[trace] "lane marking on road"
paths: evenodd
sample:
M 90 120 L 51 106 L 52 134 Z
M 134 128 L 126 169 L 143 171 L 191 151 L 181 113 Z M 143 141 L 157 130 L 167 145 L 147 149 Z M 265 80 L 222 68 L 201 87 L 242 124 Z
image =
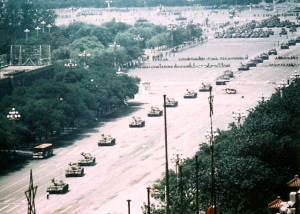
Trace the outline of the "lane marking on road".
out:
M 54 209 L 49 212 L 50 213 L 54 213 L 57 209 L 58 211 L 61 207 L 61 205 L 54 208 Z
M 59 213 L 64 213 L 69 209 L 73 207 L 73 205 L 71 205 L 66 208 L 60 211 Z
M 0 209 L 0 211 L 5 209 L 11 205 L 7 205 L 3 207 Z
M 15 206 L 5 212 L 9 213 L 13 210 L 19 207 L 21 205 L 15 205 Z
M 79 213 L 79 209 L 80 210 L 82 206 L 80 206 L 77 208 L 72 212 L 70 213 Z

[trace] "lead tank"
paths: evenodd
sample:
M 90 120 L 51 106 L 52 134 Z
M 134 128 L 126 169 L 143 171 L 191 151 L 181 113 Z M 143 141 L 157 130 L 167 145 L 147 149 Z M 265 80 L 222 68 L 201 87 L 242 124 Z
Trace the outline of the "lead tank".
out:
M 47 188 L 47 192 L 50 194 L 63 194 L 67 192 L 68 192 L 69 188 L 69 184 L 66 183 L 61 180 L 58 180 L 53 178 L 51 181 L 50 187 L 49 185 Z

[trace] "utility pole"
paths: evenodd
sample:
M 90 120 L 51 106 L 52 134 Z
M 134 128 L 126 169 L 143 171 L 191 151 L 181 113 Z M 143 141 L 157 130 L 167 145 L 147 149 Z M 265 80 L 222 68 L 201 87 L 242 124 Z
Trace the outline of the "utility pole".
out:
M 35 205 L 35 197 L 37 189 L 37 186 L 34 187 L 33 184 L 32 170 L 30 170 L 30 178 L 29 187 L 27 191 L 25 191 L 25 193 L 28 203 L 28 209 L 27 214 L 36 214 Z

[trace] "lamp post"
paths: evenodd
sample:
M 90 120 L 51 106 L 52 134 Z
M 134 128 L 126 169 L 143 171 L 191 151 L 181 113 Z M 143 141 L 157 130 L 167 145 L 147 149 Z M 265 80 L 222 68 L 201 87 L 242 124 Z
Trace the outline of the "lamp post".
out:
M 140 42 L 144 40 L 144 38 L 139 35 L 136 35 L 138 36 L 133 39 L 136 41 L 137 41 L 138 48 L 138 52 L 140 49 Z
M 239 128 L 241 127 L 242 119 L 243 121 L 246 117 L 245 113 L 243 112 L 239 109 L 237 111 L 233 111 L 233 117 L 237 122 L 237 127 Z
M 128 214 L 130 214 L 130 204 L 131 200 L 129 199 L 127 200 L 128 206 Z
M 109 47 L 112 47 L 113 48 L 114 58 L 114 64 L 115 70 L 117 68 L 116 51 L 117 48 L 121 46 L 119 45 L 117 45 L 115 40 L 114 43 L 109 45 Z
M 38 33 L 41 28 L 38 26 L 34 29 L 37 31 L 37 35 L 38 37 Z
M 21 117 L 21 116 L 18 111 L 15 110 L 15 108 L 12 108 L 11 112 L 10 110 L 7 116 L 8 119 L 14 122 L 20 119 Z
M 213 101 L 214 97 L 212 94 L 212 87 L 210 87 L 209 90 L 210 94 L 208 98 L 209 103 L 210 115 L 209 113 L 210 119 L 210 130 L 206 131 L 205 136 L 209 141 L 211 153 L 211 209 L 213 210 L 213 214 L 216 214 L 216 200 L 215 185 L 215 181 L 214 162 L 214 145 L 213 145 L 215 138 L 219 134 L 215 131 L 213 131 L 213 125 L 212 121 L 213 111 Z
M 295 70 L 291 75 L 290 77 L 292 81 L 293 82 L 294 82 L 298 79 L 300 78 L 300 73 Z
M 44 27 L 46 23 L 45 21 L 41 21 L 43 34 L 45 32 L 44 29 Z
M 171 41 L 171 45 L 173 52 L 174 50 L 174 37 L 173 32 L 177 29 L 176 26 L 172 25 L 169 25 L 167 29 L 169 30 L 167 31 L 170 31 Z
M 46 27 L 48 28 L 48 32 L 50 35 L 50 30 L 52 27 L 51 23 L 50 25 L 49 23 Z
M 28 39 L 28 34 L 30 31 L 30 30 L 26 28 L 24 31 L 26 35 L 26 42 Z
M 170 214 L 170 192 L 169 177 L 168 160 L 168 151 L 167 134 L 167 122 L 166 105 L 166 95 L 163 95 L 164 107 L 164 119 L 165 137 L 165 161 L 166 185 L 166 214 Z
M 269 100 L 269 97 L 265 96 L 263 92 L 259 97 L 258 99 L 258 103 L 263 103 Z
M 288 85 L 283 78 L 276 87 L 276 90 L 279 91 L 281 99 L 283 96 L 283 92 L 284 88 Z
M 147 214 L 150 214 L 151 213 L 150 206 L 150 189 L 152 188 L 148 187 L 147 188 Z
M 110 3 L 112 3 L 112 0 L 107 0 L 105 1 L 107 4 L 107 8 L 110 8 Z
M 84 50 L 83 52 L 78 55 L 81 57 L 83 57 L 84 61 L 84 68 L 86 68 L 87 70 L 88 67 L 87 63 L 86 65 L 87 57 L 91 55 Z
M 71 59 L 70 58 L 69 63 L 64 64 L 65 67 L 69 69 L 73 69 L 73 68 L 77 67 L 77 64 L 73 63 Z
M 175 162 L 175 168 L 176 166 L 175 171 L 177 175 L 179 171 L 179 169 L 180 164 L 184 161 L 184 159 L 183 155 L 179 149 L 178 149 L 175 151 L 177 152 L 172 154 L 173 158 L 172 156 L 171 160 L 174 164 Z

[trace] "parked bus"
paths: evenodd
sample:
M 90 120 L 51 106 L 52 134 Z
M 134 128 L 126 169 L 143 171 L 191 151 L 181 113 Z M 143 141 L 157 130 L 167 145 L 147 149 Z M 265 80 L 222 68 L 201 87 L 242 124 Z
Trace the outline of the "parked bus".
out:
M 43 143 L 45 144 L 41 144 L 35 147 L 34 146 L 33 154 L 33 158 L 36 159 L 41 159 L 46 158 L 53 155 L 53 145 L 49 143 Z

